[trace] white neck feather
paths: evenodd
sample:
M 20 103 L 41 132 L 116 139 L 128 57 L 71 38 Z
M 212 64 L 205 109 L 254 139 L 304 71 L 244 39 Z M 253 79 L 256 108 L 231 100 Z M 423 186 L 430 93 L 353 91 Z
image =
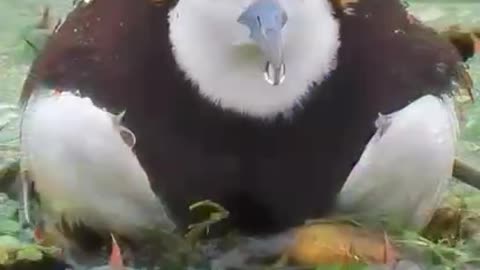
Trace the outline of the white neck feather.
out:
M 248 39 L 248 29 L 235 21 L 252 0 L 181 0 L 169 13 L 170 38 L 177 63 L 192 83 L 198 86 L 201 95 L 224 109 L 259 118 L 269 118 L 280 113 L 289 113 L 308 93 L 310 84 L 319 83 L 336 67 L 336 57 L 339 44 L 339 25 L 333 15 L 332 7 L 328 0 L 279 0 L 289 17 L 288 21 L 284 28 L 284 60 L 286 67 L 286 78 L 280 86 L 271 86 L 264 80 L 263 73 L 265 63 L 258 50 Z

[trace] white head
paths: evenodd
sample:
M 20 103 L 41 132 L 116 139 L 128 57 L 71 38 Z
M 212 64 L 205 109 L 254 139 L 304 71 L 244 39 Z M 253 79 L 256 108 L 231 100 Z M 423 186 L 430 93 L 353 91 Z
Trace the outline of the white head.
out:
M 179 0 L 177 5 L 169 13 L 170 38 L 177 63 L 191 81 L 198 86 L 200 94 L 223 108 L 254 117 L 267 118 L 283 113 L 287 113 L 297 105 L 308 93 L 310 85 L 314 82 L 319 83 L 335 68 L 337 51 L 339 46 L 339 25 L 333 15 L 333 10 L 329 0 Z

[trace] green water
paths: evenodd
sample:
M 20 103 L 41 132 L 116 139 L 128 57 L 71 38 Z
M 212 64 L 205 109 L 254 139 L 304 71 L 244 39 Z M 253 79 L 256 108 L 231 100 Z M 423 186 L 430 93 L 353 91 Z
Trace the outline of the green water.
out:
M 49 4 L 51 8 L 51 14 L 56 17 L 64 16 L 71 6 L 71 1 L 45 0 L 2 0 L 0 3 L 0 17 L 3 21 L 0 25 L 0 127 L 9 122 L 11 123 L 0 132 L 0 167 L 10 162 L 15 159 L 15 150 L 18 140 L 16 106 L 18 96 L 28 69 L 30 63 L 33 58 L 34 52 L 23 40 L 26 38 L 37 43 L 41 43 L 45 37 L 46 31 L 35 29 L 35 25 L 40 21 L 42 13 L 42 7 Z

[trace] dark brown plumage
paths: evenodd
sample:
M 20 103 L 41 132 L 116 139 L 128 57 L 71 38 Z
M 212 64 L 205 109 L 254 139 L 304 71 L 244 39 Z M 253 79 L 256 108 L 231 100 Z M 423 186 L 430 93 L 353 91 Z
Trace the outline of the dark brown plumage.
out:
M 138 140 L 134 150 L 149 176 L 153 190 L 165 200 L 176 221 L 184 228 L 190 223 L 188 206 L 197 201 L 208 199 L 218 202 L 231 212 L 230 222 L 243 232 L 270 233 L 301 223 L 306 219 L 324 216 L 332 209 L 334 199 L 375 130 L 374 122 L 380 112 L 384 114 L 398 110 L 425 94 L 451 93 L 453 86 L 451 82 L 462 59 L 455 48 L 432 30 L 410 20 L 399 0 L 361 0 L 350 5 L 355 13 L 346 14 L 336 9 L 341 28 L 341 45 L 338 55 L 338 67 L 323 84 L 313 86 L 311 97 L 291 120 L 277 119 L 270 123 L 263 122 L 220 110 L 204 100 L 184 77 L 173 59 L 168 34 L 167 14 L 174 1 L 160 5 L 144 0 L 101 0 L 76 9 L 52 37 L 33 65 L 22 94 L 22 100 L 26 100 L 38 84 L 60 89 L 81 89 L 83 95 L 91 97 L 95 103 L 117 113 L 126 109 L 125 123 L 135 134 Z
M 478 46 L 480 35 L 480 29 L 474 29 L 473 30 L 467 29 L 463 29 L 452 27 L 439 33 L 449 40 L 458 50 L 462 57 L 463 61 L 467 61 L 475 55 L 478 51 Z

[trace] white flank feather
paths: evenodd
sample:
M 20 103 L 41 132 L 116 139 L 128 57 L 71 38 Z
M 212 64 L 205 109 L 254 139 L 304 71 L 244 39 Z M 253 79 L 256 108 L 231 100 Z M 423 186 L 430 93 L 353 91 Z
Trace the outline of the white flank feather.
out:
M 121 133 L 133 136 L 132 132 L 118 124 L 119 118 L 95 106 L 89 98 L 83 98 L 71 93 L 66 92 L 61 94 L 54 94 L 30 99 L 23 116 L 21 145 L 24 159 L 22 163 L 29 174 L 42 201 L 42 207 L 50 217 L 57 221 L 61 214 L 71 223 L 80 221 L 94 228 L 132 236 L 142 229 L 159 226 L 169 230 L 173 228 L 173 224 L 167 216 L 162 204 L 152 191 L 146 174 L 130 147 L 122 138 Z
M 428 95 L 418 99 L 401 110 L 389 115 L 380 115 L 377 121 L 377 131 L 368 144 L 360 159 L 349 176 L 339 196 L 339 209 L 350 213 L 373 216 L 382 216 L 400 223 L 396 224 L 414 229 L 421 229 L 429 222 L 434 211 L 439 207 L 448 183 L 452 175 L 458 126 L 452 101 L 447 97 L 441 99 Z

